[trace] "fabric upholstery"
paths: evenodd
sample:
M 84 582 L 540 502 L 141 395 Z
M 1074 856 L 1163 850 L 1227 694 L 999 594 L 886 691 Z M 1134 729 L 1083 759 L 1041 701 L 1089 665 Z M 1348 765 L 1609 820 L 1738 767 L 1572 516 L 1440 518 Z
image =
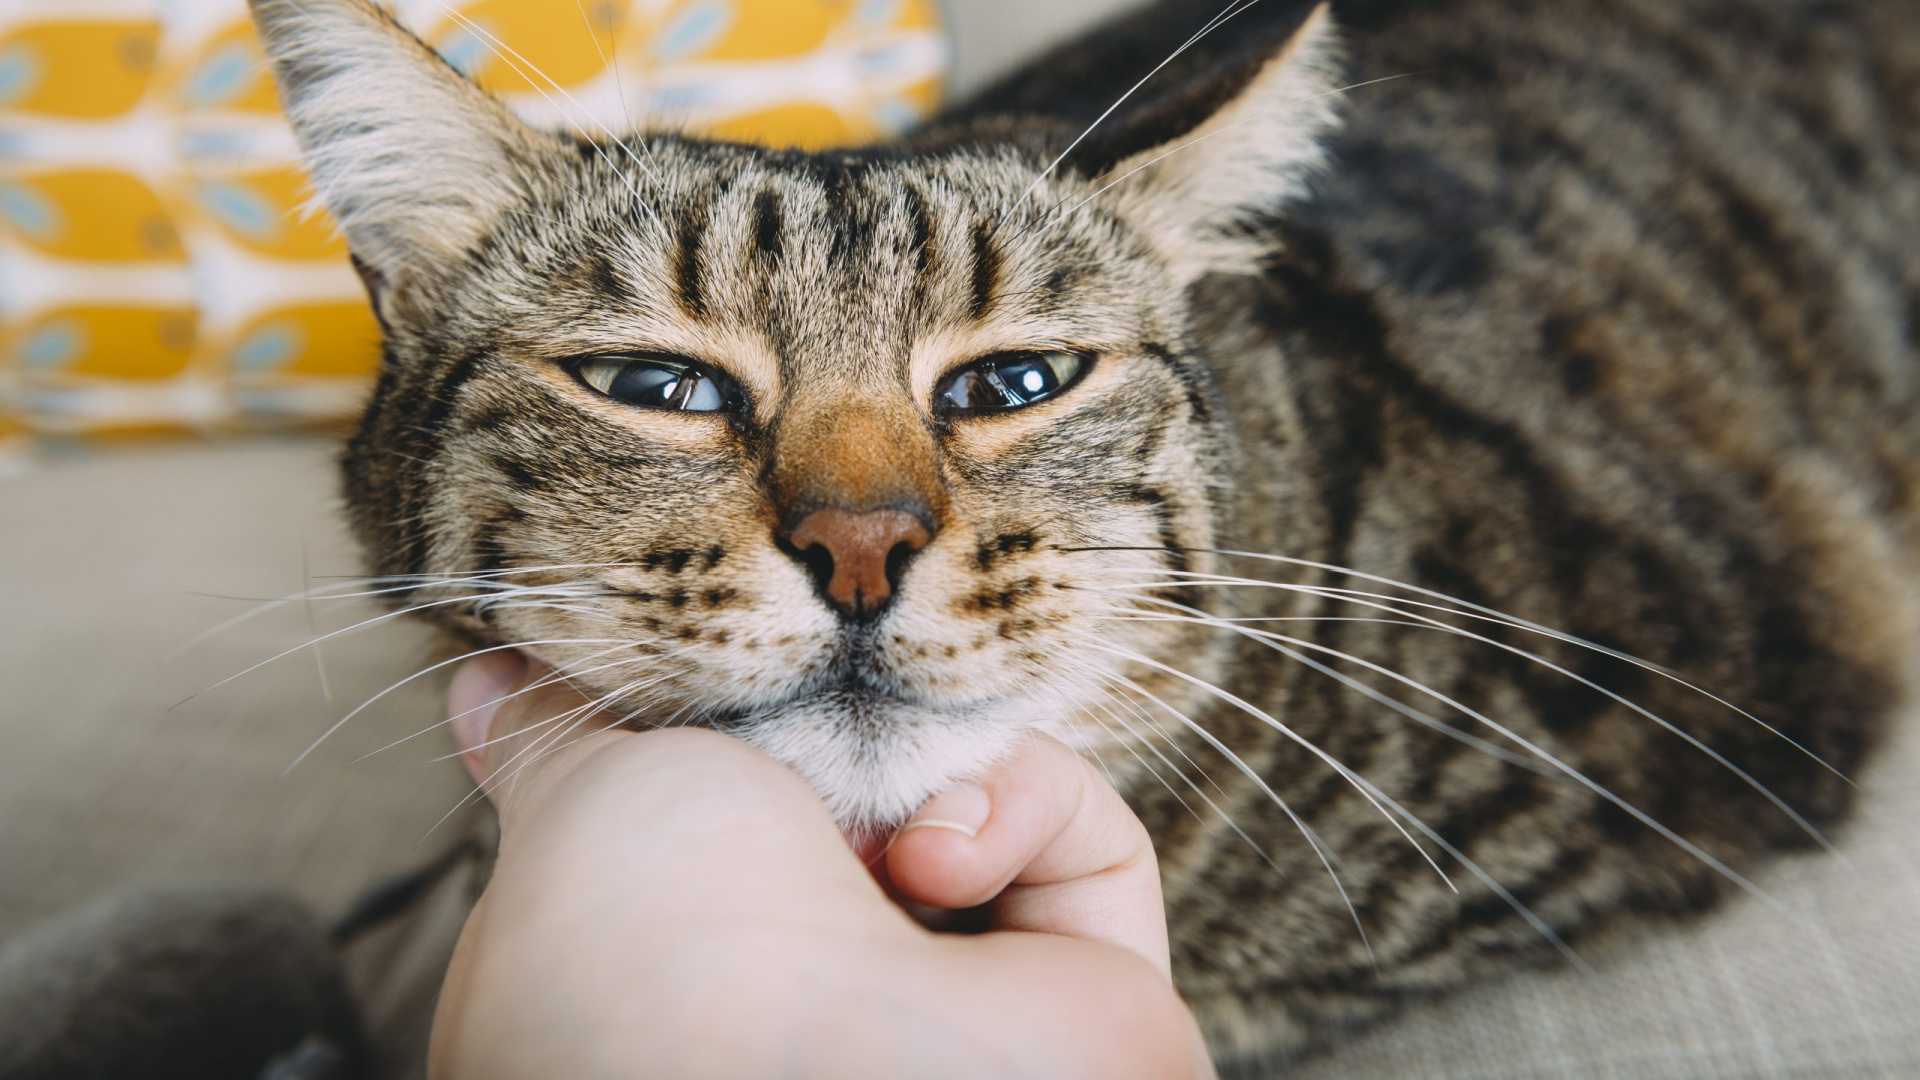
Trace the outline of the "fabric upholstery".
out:
M 378 330 L 340 238 L 325 213 L 302 213 L 309 188 L 242 0 L 83 0 L 77 3 L 0 5 L 0 429 L 10 414 L 42 433 L 69 436 L 172 429 L 257 430 L 337 418 L 353 411 L 378 361 Z M 950 52 L 937 0 L 564 0 L 398 0 L 389 6 L 451 61 L 541 125 L 593 135 L 628 129 L 630 115 L 662 128 L 810 148 L 870 141 L 911 126 L 938 105 Z
M 283 604 L 197 641 L 194 637 L 256 604 L 222 597 L 276 597 L 356 571 L 335 519 L 330 443 L 302 439 L 109 455 L 47 464 L 0 480 L 7 525 L 0 533 L 0 925 L 0 938 L 117 885 L 166 878 L 217 876 L 279 884 L 331 915 L 376 877 L 421 863 L 477 826 L 466 814 L 435 824 L 468 790 L 439 733 L 355 760 L 440 718 L 439 679 L 409 683 L 354 720 L 288 773 L 287 764 L 349 708 L 432 659 L 422 634 L 392 620 L 323 643 L 328 700 L 311 653 L 293 653 L 173 707 L 193 692 L 374 610 L 355 601 Z M 1442 1080 L 1606 1077 L 1621 1080 L 1770 1077 L 1834 1079 L 1920 1077 L 1920 870 L 1909 826 L 1920 813 L 1920 724 L 1909 722 L 1863 778 L 1860 815 L 1837 836 L 1846 859 L 1795 855 L 1757 876 L 1780 910 L 1743 895 L 1704 921 L 1645 930 L 1588 956 L 1595 972 L 1531 972 L 1421 1007 L 1292 1074 L 1302 1078 L 1421 1077 Z M 452 881 L 408 920 L 354 948 L 351 970 L 377 1036 L 394 1060 L 417 1063 L 434 987 L 476 882 Z

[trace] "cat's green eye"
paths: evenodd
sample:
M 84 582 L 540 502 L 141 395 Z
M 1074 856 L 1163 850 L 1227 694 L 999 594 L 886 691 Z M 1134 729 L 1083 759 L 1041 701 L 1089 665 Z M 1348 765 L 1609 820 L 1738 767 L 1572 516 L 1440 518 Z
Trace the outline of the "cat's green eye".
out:
M 937 410 L 947 412 L 976 412 L 1016 409 L 1056 396 L 1077 381 L 1091 365 L 1091 358 L 1083 354 L 1065 351 L 1035 351 L 997 354 L 981 360 L 949 376 L 937 389 L 935 402 Z
M 573 368 L 576 377 L 590 388 L 614 400 L 643 407 L 684 412 L 714 412 L 726 409 L 736 403 L 738 397 L 729 380 L 691 361 L 653 356 L 607 355 L 591 357 L 575 362 Z

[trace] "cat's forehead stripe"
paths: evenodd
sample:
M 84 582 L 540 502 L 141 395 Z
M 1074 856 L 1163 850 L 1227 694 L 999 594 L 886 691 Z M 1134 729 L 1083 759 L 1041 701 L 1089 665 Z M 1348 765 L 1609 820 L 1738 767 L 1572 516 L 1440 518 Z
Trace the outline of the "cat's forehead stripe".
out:
M 901 195 L 911 226 L 911 243 L 915 258 L 916 289 L 924 290 L 935 260 L 934 231 L 932 222 L 917 183 L 903 182 Z
M 1000 253 L 995 244 L 990 224 L 983 220 L 974 222 L 972 233 L 973 258 L 971 284 L 972 292 L 969 313 L 976 322 L 985 317 L 991 307 L 1000 270 Z
M 695 320 L 704 320 L 708 314 L 705 295 L 702 283 L 701 254 L 709 219 L 704 207 L 696 203 L 685 208 L 680 215 L 676 232 L 677 249 L 673 260 L 677 298 L 683 310 Z
M 760 191 L 755 200 L 755 241 L 757 250 L 770 258 L 779 259 L 783 249 L 782 227 L 779 196 L 775 191 L 769 189 Z

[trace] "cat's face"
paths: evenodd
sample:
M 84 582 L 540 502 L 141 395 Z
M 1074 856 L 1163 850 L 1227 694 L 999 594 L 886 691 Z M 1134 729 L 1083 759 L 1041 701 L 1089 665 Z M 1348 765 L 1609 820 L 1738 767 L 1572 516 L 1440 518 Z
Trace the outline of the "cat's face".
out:
M 728 724 L 799 768 L 845 813 L 894 817 L 1034 724 L 1070 724 L 1116 660 L 1086 649 L 1090 636 L 1133 651 L 1162 652 L 1171 624 L 1103 619 L 1116 578 L 1100 569 L 1146 562 L 1139 549 L 1210 546 L 1220 455 L 1210 393 L 1195 361 L 1181 353 L 1181 312 L 1137 239 L 1113 219 L 1050 229 L 1025 221 L 995 227 L 1042 161 L 786 162 L 756 153 L 662 142 L 643 161 L 677 181 L 657 220 L 596 154 L 549 162 L 545 173 L 587 194 L 530 201 L 393 336 L 393 379 L 355 451 L 353 497 L 380 519 L 410 516 L 381 495 L 416 492 L 418 525 L 377 536 L 389 573 L 446 573 L 561 567 L 489 579 L 502 585 L 575 587 L 435 610 L 479 639 L 536 642 L 531 651 L 640 718 Z M 838 510 L 852 519 L 823 540 L 804 526 Z
M 1274 194 L 1182 207 L 1220 184 L 1219 161 L 1193 154 L 1197 175 L 1137 157 L 1100 178 L 1049 170 L 1048 140 L 955 143 L 918 153 L 796 155 L 670 139 L 595 144 L 527 131 L 358 0 L 256 4 L 320 192 L 340 218 L 374 293 L 388 341 L 384 376 L 348 460 L 350 505 L 380 573 L 431 576 L 410 599 L 473 640 L 520 643 L 634 723 L 699 722 L 735 731 L 800 771 L 845 822 L 899 820 L 938 787 L 981 767 L 1029 729 L 1095 734 L 1114 678 L 1156 683 L 1153 659 L 1202 647 L 1177 623 L 1116 617 L 1116 590 L 1145 578 L 1124 568 L 1198 569 L 1220 525 L 1231 443 L 1203 361 L 1189 346 L 1184 284 L 1235 259 L 1234 215 Z M 1284 82 L 1295 103 L 1322 73 L 1296 58 L 1255 78 Z M 1257 172 L 1276 183 L 1312 161 L 1311 144 L 1292 145 Z M 1100 192 L 1113 177 L 1146 162 L 1142 184 Z M 1325 122 L 1318 109 L 1285 119 L 1286 134 Z

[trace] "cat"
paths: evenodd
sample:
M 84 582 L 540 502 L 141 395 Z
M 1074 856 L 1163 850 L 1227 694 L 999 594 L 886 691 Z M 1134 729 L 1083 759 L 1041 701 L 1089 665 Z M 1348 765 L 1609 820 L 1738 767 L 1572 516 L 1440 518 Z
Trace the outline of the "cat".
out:
M 1228 1072 L 1277 1067 L 1409 1002 L 1515 966 L 1561 960 L 1634 914 L 1706 909 L 1769 850 L 1825 843 L 1880 732 L 1910 694 L 1920 424 L 1914 402 L 1920 315 L 1920 32 L 1902 0 L 1352 0 L 1320 5 L 1163 0 L 1057 51 L 892 143 L 816 154 L 722 143 L 666 132 L 534 131 L 366 0 L 251 0 L 318 197 L 343 230 L 383 328 L 384 366 L 343 466 L 352 526 L 396 599 L 475 649 L 520 643 L 634 726 L 691 721 L 735 733 L 796 769 L 849 828 L 884 828 L 1037 729 L 1097 755 L 1156 837 L 1179 985 Z
M 0 1076 L 16 1080 L 355 1080 L 378 1075 L 336 951 L 342 935 L 330 936 L 304 904 L 273 889 L 231 882 L 180 880 L 123 887 L 0 943 Z

